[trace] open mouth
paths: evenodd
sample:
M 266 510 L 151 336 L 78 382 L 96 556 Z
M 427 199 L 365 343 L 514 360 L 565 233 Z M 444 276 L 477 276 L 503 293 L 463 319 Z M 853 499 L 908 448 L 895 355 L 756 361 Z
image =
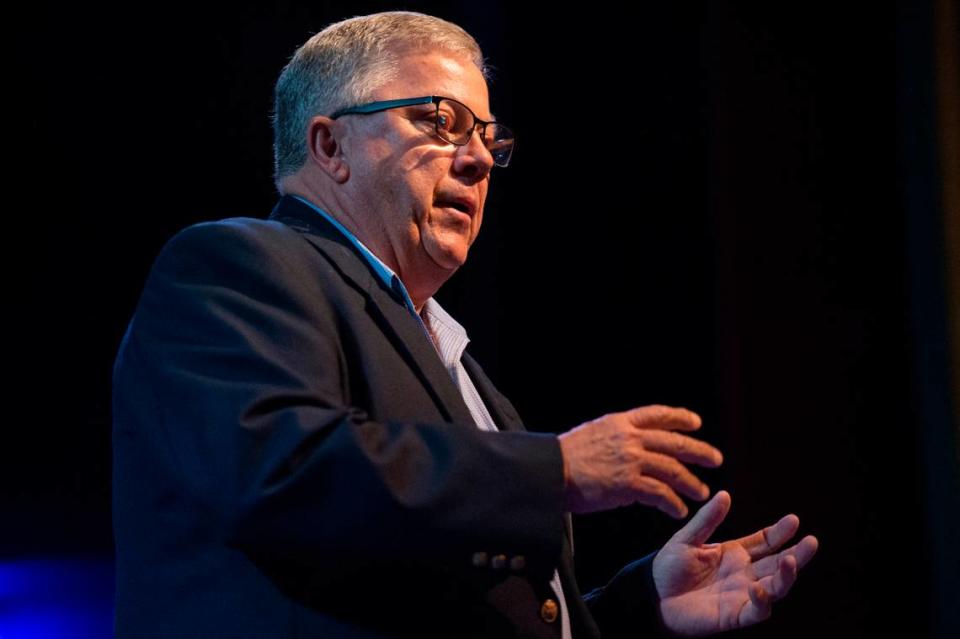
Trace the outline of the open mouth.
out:
M 444 208 L 452 208 L 457 210 L 465 214 L 470 214 L 470 208 L 465 204 L 460 202 L 446 201 L 441 201 L 437 202 L 437 206 Z

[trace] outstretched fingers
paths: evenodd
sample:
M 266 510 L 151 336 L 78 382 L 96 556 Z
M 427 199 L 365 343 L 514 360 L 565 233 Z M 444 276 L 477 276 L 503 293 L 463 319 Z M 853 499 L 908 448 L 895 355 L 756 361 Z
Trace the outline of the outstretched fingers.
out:
M 772 613 L 772 606 L 775 601 L 782 599 L 787 595 L 797 579 L 798 570 L 796 558 L 791 555 L 779 556 L 777 570 L 770 576 L 752 583 L 748 587 L 749 602 L 745 603 L 739 614 L 737 622 L 740 627 L 751 625 L 767 619 Z
M 652 477 L 666 484 L 676 491 L 692 499 L 703 501 L 709 496 L 709 488 L 687 468 L 673 457 L 657 453 L 650 452 L 641 459 L 640 468 L 642 475 Z
M 647 431 L 641 434 L 641 440 L 645 449 L 649 451 L 667 455 L 685 463 L 690 463 L 705 467 L 712 468 L 720 466 L 723 460 L 722 454 L 719 450 L 707 443 L 682 434 L 666 431 Z
M 699 429 L 702 424 L 701 418 L 695 413 L 686 409 L 659 405 L 653 405 L 635 408 L 624 413 L 628 420 L 636 427 L 647 429 L 693 431 Z
M 776 524 L 766 527 L 754 533 L 736 540 L 749 554 L 752 560 L 757 560 L 774 552 L 795 535 L 799 527 L 799 519 L 796 515 L 790 514 L 780 519 Z
M 803 568 L 813 557 L 817 551 L 819 543 L 816 537 L 808 535 L 792 546 L 777 553 L 768 556 L 756 561 L 753 566 L 754 574 L 759 578 L 767 577 L 773 574 L 778 568 L 782 559 L 786 557 L 792 557 L 795 562 L 797 570 Z
M 796 558 L 790 555 L 780 556 L 778 563 L 778 568 L 771 578 L 769 588 L 766 588 L 773 601 L 781 599 L 787 595 L 797 579 L 798 569 Z
M 738 626 L 743 627 L 755 624 L 770 617 L 772 610 L 772 598 L 759 583 L 755 582 L 748 587 L 749 602 L 746 602 L 741 610 L 737 622 Z
M 679 543 L 697 546 L 706 542 L 726 517 L 729 511 L 732 499 L 727 491 L 719 491 L 705 504 L 698 511 L 685 526 L 675 533 L 669 543 Z
M 650 476 L 640 476 L 633 481 L 626 498 L 627 503 L 637 503 L 657 508 L 669 516 L 679 519 L 687 516 L 689 510 L 683 501 L 671 487 L 658 479 Z

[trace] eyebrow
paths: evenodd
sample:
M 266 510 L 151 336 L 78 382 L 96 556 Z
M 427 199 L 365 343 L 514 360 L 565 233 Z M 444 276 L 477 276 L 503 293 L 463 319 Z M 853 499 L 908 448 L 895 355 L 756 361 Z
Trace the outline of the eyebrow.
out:
M 459 102 L 465 106 L 469 109 L 470 107 L 464 101 L 457 97 L 451 96 L 440 96 L 445 97 Z M 496 122 L 498 118 L 492 111 L 490 118 L 488 121 L 492 122 Z M 431 94 L 434 95 L 440 95 L 438 94 Z M 476 118 L 476 113 L 475 116 Z M 485 118 L 480 118 L 483 119 Z

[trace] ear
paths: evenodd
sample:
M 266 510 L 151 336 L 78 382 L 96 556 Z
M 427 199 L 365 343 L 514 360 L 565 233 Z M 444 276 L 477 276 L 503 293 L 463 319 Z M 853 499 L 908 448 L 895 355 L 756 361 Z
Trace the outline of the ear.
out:
M 337 137 L 336 122 L 328 117 L 319 115 L 313 117 L 308 124 L 307 135 L 307 146 L 309 161 L 333 179 L 337 183 L 344 183 L 349 176 L 349 167 L 342 152 L 342 148 Z

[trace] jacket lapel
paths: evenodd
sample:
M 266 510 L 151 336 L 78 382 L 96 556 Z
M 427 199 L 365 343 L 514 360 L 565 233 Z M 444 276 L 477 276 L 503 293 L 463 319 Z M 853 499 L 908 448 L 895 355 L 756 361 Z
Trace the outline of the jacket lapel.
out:
M 525 431 L 522 421 L 514 408 L 495 388 L 476 361 L 465 351 L 461 359 L 466 370 L 497 426 L 500 431 Z
M 270 220 L 281 222 L 301 232 L 310 243 L 331 262 L 345 280 L 366 298 L 366 310 L 388 337 L 399 354 L 406 360 L 433 398 L 442 415 L 448 422 L 472 424 L 473 419 L 453 381 L 440 360 L 432 342 L 423 329 L 419 320 L 410 313 L 399 294 L 386 286 L 373 272 L 368 262 L 340 231 L 310 207 L 291 196 L 283 196 L 270 215 Z

